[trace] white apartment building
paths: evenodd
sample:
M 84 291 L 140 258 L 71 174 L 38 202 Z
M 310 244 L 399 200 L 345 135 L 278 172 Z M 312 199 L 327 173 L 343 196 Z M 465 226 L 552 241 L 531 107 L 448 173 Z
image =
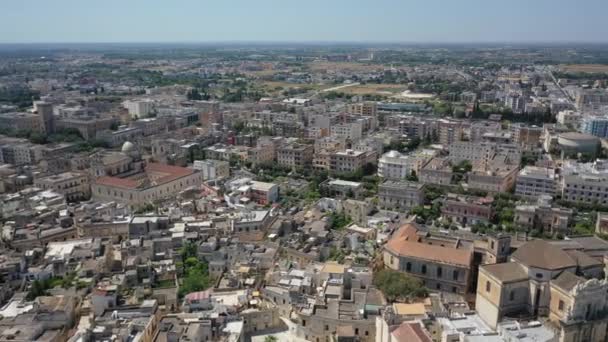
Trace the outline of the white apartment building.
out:
M 564 125 L 568 125 L 576 128 L 579 124 L 581 119 L 581 115 L 580 112 L 575 111 L 571 110 L 561 110 L 557 115 L 557 122 L 560 124 Z
M 144 99 L 140 100 L 127 100 L 122 103 L 123 107 L 128 110 L 129 114 L 132 118 L 144 118 L 148 117 L 154 108 L 154 102 L 150 99 Z
M 209 180 L 226 178 L 230 175 L 229 162 L 220 160 L 213 160 L 210 159 L 206 160 L 198 160 L 194 161 L 193 165 L 193 169 L 198 170 L 202 173 L 203 180 Z
M 351 123 L 347 123 L 335 125 L 332 125 L 330 131 L 332 136 L 344 139 L 348 139 L 354 141 L 361 139 L 363 130 L 362 124 L 359 122 L 353 122 Z
M 577 163 L 575 162 L 565 163 L 562 168 L 562 199 L 572 202 L 577 202 L 591 204 L 595 203 L 604 206 L 608 205 L 608 160 L 599 160 L 592 163 Z
M 556 194 L 558 187 L 558 181 L 556 173 L 554 169 L 534 166 L 527 166 L 519 172 L 517 178 L 516 183 L 515 194 L 523 197 L 532 198 L 537 198 L 544 195 L 554 196 Z
M 415 172 L 417 176 L 420 174 L 420 170 L 433 158 L 439 154 L 438 150 L 428 149 L 421 149 L 407 155 L 394 151 L 390 151 L 382 155 L 378 164 L 378 175 L 383 178 L 396 180 L 405 178 Z
M 519 162 L 521 155 L 517 146 L 510 144 L 499 144 L 491 142 L 461 142 L 463 141 L 450 144 L 448 148 L 449 152 L 449 160 L 456 164 L 466 160 L 472 162 L 482 162 L 486 163 L 493 159 L 497 154 L 508 156 L 512 162 Z

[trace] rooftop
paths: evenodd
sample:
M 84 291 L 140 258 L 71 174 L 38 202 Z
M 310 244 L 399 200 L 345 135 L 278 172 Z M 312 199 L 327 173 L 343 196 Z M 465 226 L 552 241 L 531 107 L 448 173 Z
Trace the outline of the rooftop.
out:
M 469 268 L 471 264 L 473 253 L 472 249 L 460 249 L 422 243 L 416 235 L 418 230 L 413 224 L 407 224 L 398 230 L 384 247 L 394 253 L 403 256 L 407 256 L 430 261 Z

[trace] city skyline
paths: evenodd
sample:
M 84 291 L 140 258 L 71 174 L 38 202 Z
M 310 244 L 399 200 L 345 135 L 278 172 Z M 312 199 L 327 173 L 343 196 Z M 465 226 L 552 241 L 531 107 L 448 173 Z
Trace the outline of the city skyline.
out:
M 198 43 L 230 42 L 237 43 L 265 42 L 324 43 L 340 42 L 377 43 L 566 43 L 571 42 L 600 43 L 607 42 L 608 29 L 602 26 L 602 17 L 608 8 L 608 3 L 595 0 L 586 2 L 584 7 L 572 2 L 542 0 L 531 3 L 521 0 L 513 1 L 498 10 L 479 0 L 469 0 L 457 3 L 382 0 L 373 4 L 357 1 L 336 1 L 325 3 L 318 0 L 309 1 L 305 6 L 270 0 L 251 2 L 240 0 L 229 3 L 209 4 L 187 0 L 168 6 L 159 1 L 132 1 L 125 3 L 113 0 L 89 4 L 71 0 L 47 1 L 27 0 L 5 3 L 0 19 L 0 43 L 161 43 L 165 42 Z

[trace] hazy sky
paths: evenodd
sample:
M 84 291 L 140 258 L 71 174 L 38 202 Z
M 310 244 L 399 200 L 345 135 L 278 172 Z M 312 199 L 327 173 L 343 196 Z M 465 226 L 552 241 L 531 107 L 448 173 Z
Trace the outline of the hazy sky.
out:
M 220 41 L 357 41 L 414 42 L 608 42 L 608 0 L 359 0 L 103 0 L 0 0 L 0 42 L 9 43 L 32 42 L 197 42 Z

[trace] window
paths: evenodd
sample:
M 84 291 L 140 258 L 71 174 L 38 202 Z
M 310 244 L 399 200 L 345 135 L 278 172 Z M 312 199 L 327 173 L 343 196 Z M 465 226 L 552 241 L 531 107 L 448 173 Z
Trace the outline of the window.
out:
M 407 262 L 406 265 L 406 271 L 410 272 L 411 270 L 411 262 Z
M 453 280 L 458 280 L 459 276 L 459 272 L 458 270 L 454 270 L 453 273 Z
M 563 300 L 559 300 L 558 307 L 559 311 L 563 311 L 564 309 L 564 302 Z
M 536 273 L 536 277 L 540 279 L 544 278 L 543 277 L 543 274 L 541 273 Z
M 437 277 L 440 278 L 442 277 L 442 267 L 438 267 L 437 270 Z
M 327 331 L 329 330 L 329 326 L 327 325 L 325 325 L 324 330 Z
M 491 283 L 488 281 L 486 281 L 486 292 L 490 292 L 491 288 Z
M 305 327 L 306 325 L 306 320 L 303 320 L 302 322 L 302 326 Z
M 436 289 L 439 290 L 441 290 L 441 284 L 439 283 L 436 284 Z
M 421 273 L 424 274 L 426 274 L 427 270 L 426 265 L 422 265 L 421 269 Z
M 509 299 L 510 301 L 514 301 L 515 299 L 515 291 L 511 291 L 509 294 Z

